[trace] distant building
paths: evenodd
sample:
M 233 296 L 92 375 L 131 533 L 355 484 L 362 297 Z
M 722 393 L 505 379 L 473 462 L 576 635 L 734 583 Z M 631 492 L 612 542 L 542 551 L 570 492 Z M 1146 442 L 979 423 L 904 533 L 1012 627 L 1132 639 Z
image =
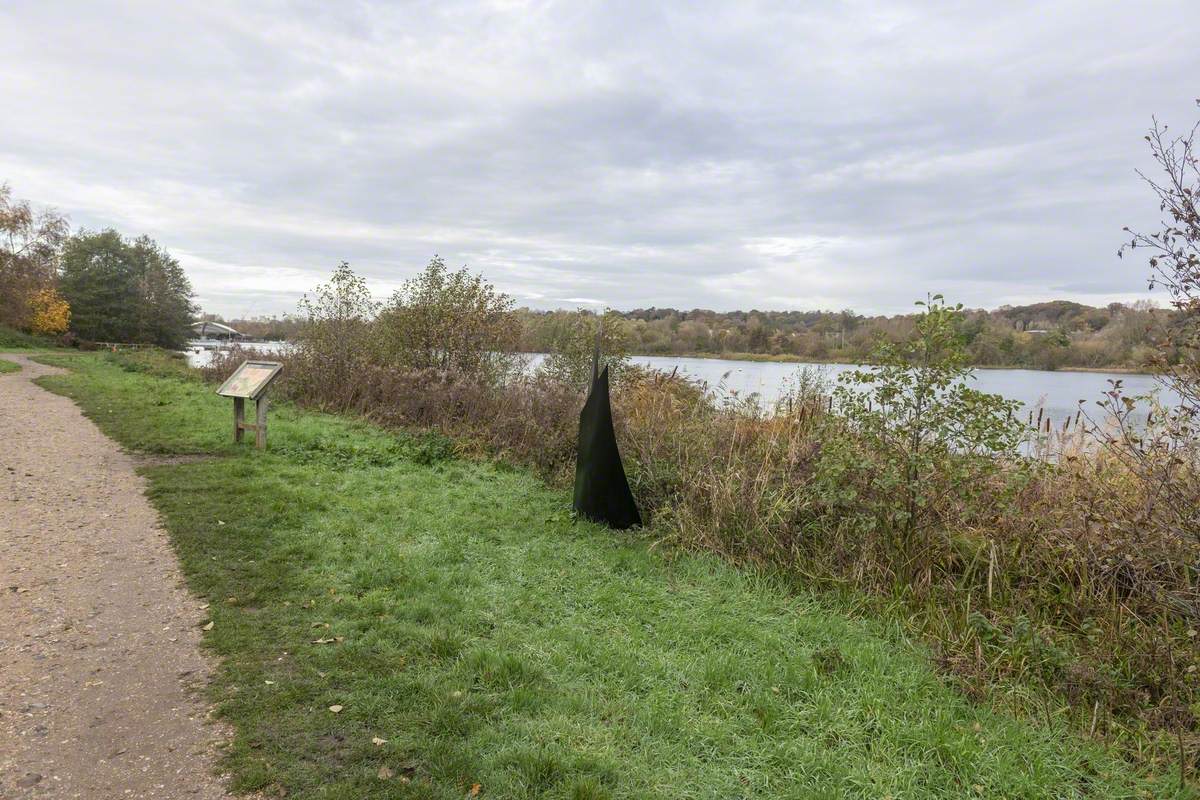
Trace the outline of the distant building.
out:
M 242 334 L 234 329 L 221 323 L 210 321 L 200 321 L 191 324 L 196 339 L 232 341 L 243 338 Z

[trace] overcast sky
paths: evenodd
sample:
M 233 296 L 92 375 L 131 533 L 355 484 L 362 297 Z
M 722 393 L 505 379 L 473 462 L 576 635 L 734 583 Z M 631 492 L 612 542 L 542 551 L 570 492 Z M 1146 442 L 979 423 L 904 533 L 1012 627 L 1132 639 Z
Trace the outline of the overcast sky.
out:
M 1115 258 L 1124 225 L 1152 224 L 1156 205 L 1133 171 L 1149 167 L 1143 135 L 1153 113 L 1182 129 L 1200 115 L 1200 2 L 915 2 L 777 3 L 521 2 L 62 2 L 7 0 L 0 4 L 0 177 L 20 197 L 55 206 L 80 226 L 150 234 L 185 264 L 204 310 L 234 316 L 294 311 L 297 299 L 345 258 L 384 296 L 438 252 L 453 266 L 466 264 L 532 307 L 843 308 L 880 313 L 904 311 L 929 290 L 976 307 L 1068 297 L 1093 304 L 1145 296 L 1144 264 Z

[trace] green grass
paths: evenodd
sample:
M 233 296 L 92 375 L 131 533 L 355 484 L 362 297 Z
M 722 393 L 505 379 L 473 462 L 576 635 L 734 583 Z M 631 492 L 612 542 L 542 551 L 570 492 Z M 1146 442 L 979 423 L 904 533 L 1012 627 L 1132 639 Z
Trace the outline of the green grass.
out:
M 43 350 L 56 348 L 58 344 L 52 339 L 45 337 L 31 335 L 5 326 L 0 325 L 0 351 L 11 350 L 21 351 L 30 350 Z
M 16 372 L 22 368 L 18 364 L 0 357 L 0 374 Z
M 1122 762 L 1054 725 L 1035 726 L 974 707 L 938 680 L 925 653 L 883 623 L 850 619 L 833 601 L 792 591 L 712 557 L 663 553 L 644 540 L 571 520 L 568 497 L 521 472 L 451 458 L 448 444 L 435 437 L 398 437 L 351 420 L 280 407 L 271 409 L 270 448 L 265 454 L 231 444 L 231 405 L 200 382 L 122 369 L 109 358 L 42 358 L 72 369 L 41 384 L 75 399 L 106 432 L 130 448 L 160 454 L 212 454 L 144 468 L 192 589 L 210 602 L 213 627 L 205 641 L 222 659 L 210 695 L 237 733 L 225 759 L 237 789 L 298 798 L 464 798 L 479 783 L 481 797 L 508 798 L 1103 798 L 1175 796 L 1174 776 L 1138 777 Z

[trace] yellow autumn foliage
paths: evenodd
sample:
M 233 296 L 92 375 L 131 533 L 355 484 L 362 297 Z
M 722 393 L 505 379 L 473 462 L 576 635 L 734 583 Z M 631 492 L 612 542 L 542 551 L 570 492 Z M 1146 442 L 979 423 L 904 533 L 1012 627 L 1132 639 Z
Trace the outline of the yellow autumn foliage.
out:
M 44 288 L 35 292 L 30 302 L 31 317 L 30 326 L 32 333 L 42 335 L 57 335 L 65 332 L 69 325 L 71 314 L 68 302 L 54 288 Z

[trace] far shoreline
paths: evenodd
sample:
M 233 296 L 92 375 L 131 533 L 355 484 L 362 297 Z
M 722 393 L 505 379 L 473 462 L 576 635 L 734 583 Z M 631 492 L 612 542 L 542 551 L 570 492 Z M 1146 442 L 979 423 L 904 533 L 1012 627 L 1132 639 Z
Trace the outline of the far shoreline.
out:
M 679 353 L 653 353 L 637 352 L 629 354 L 631 358 L 651 357 L 656 358 L 683 358 L 764 363 L 782 363 L 824 365 L 844 365 L 870 367 L 871 363 L 857 363 L 827 359 L 802 358 L 797 356 L 748 353 L 723 353 L 719 354 L 691 352 Z M 1116 366 L 1105 367 L 1065 366 L 1053 369 L 1019 365 L 990 365 L 970 364 L 970 369 L 995 370 L 1018 370 L 1042 372 L 1064 372 L 1131 375 L 1155 377 L 1161 374 L 1136 368 Z M 254 345 L 286 343 L 291 340 L 263 340 L 259 341 L 240 341 L 225 344 L 238 344 L 253 350 Z M 540 353 L 522 351 L 521 355 L 544 355 Z M 186 349 L 196 349 L 197 343 L 189 342 Z

